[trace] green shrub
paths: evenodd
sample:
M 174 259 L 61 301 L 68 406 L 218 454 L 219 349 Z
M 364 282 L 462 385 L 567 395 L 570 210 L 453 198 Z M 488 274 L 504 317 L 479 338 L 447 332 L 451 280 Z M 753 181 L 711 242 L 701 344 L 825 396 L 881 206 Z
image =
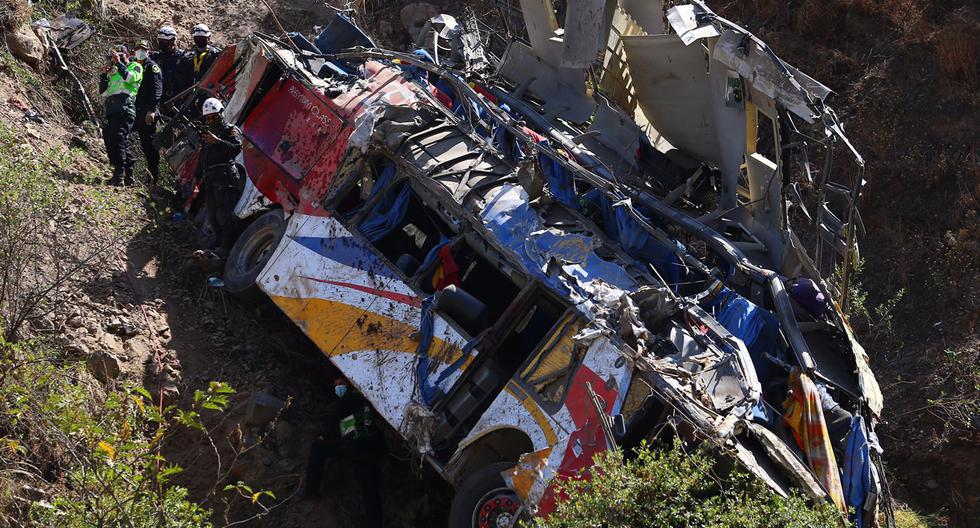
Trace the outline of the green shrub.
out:
M 622 528 L 632 527 L 669 528 L 684 527 L 741 528 L 805 528 L 838 526 L 839 518 L 828 505 L 811 506 L 798 494 L 785 498 L 778 496 L 756 479 L 738 472 L 721 477 L 714 470 L 714 461 L 703 452 L 685 453 L 678 441 L 669 449 L 655 449 L 645 445 L 637 449 L 635 458 L 626 460 L 620 450 L 609 451 L 599 455 L 590 471 L 591 480 L 570 479 L 559 483 L 559 496 L 563 497 L 556 509 L 541 526 L 548 528 L 585 527 Z
M 132 196 L 107 187 L 73 184 L 68 179 L 95 181 L 95 173 L 71 174 L 65 171 L 77 164 L 72 160 L 82 154 L 54 149 L 39 151 L 22 142 L 11 128 L 0 124 L 0 328 L 8 341 L 16 341 L 26 320 L 44 317 L 53 311 L 64 298 L 85 284 L 89 271 L 101 269 L 113 256 L 118 243 L 133 232 L 135 204 Z
M 170 482 L 182 470 L 162 459 L 158 448 L 183 427 L 202 428 L 199 412 L 203 409 L 224 410 L 233 391 L 223 383 L 212 383 L 207 391 L 198 391 L 189 410 L 171 406 L 160 409 L 145 389 L 133 387 L 124 390 L 104 392 L 82 373 L 81 363 L 69 360 L 43 344 L 30 339 L 15 344 L 0 340 L 0 460 L 0 498 L 1 524 L 23 526 L 93 527 L 98 526 L 179 528 L 192 527 L 211 528 L 210 513 L 189 499 L 187 490 Z

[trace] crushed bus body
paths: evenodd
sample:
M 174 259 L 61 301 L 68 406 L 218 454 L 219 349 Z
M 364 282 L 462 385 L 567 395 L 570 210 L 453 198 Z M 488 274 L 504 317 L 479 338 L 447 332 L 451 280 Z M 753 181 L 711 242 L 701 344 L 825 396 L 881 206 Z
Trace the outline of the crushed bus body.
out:
M 366 396 L 377 413 L 458 490 L 449 519 L 452 526 L 476 526 L 479 515 L 502 527 L 529 511 L 543 516 L 554 508 L 553 483 L 582 475 L 598 452 L 618 446 L 630 448 L 665 428 L 691 441 L 707 441 L 783 495 L 793 488 L 859 513 L 852 522 L 874 525 L 884 482 L 874 430 L 883 402 L 865 353 L 846 324 L 847 272 L 862 231 L 858 208 L 864 165 L 825 99 L 831 91 L 784 62 L 752 34 L 696 3 L 663 10 L 660 2 L 569 2 L 563 30 L 549 2 L 521 2 L 521 12 L 503 10 L 502 25 L 520 23 L 525 38 L 498 47 L 478 23 L 441 15 L 429 21 L 418 35 L 432 50 L 407 53 L 380 49 L 341 14 L 312 42 L 256 34 L 224 52 L 196 90 L 226 101 L 226 119 L 241 126 L 245 140 L 238 167 L 245 177 L 235 214 L 247 223 L 224 268 L 226 289 L 243 297 L 268 296 Z M 197 137 L 188 127 L 168 151 L 168 159 L 190 191 Z M 861 455 L 847 448 L 857 438 L 872 446 Z

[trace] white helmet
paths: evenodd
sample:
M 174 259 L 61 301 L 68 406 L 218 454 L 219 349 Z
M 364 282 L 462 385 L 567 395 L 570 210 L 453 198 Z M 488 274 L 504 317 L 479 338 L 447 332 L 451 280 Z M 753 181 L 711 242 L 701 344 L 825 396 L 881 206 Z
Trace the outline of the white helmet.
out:
M 222 102 L 219 99 L 215 98 L 209 98 L 204 101 L 202 108 L 202 115 L 207 115 L 219 113 L 224 109 Z
M 202 23 L 194 26 L 190 34 L 195 37 L 200 36 L 209 37 L 211 36 L 211 32 L 207 25 Z
M 172 27 L 168 26 L 164 26 L 159 29 L 157 34 L 157 38 L 161 40 L 173 40 L 176 38 L 177 34 L 176 30 Z

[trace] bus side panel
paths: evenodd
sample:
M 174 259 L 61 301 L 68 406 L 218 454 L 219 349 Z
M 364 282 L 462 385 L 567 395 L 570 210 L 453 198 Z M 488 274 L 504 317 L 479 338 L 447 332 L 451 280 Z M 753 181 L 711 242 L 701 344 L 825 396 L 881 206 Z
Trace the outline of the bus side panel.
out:
M 404 433 L 410 426 L 403 417 L 416 392 L 419 381 L 416 371 L 419 326 L 421 318 L 421 300 L 397 275 L 384 260 L 376 256 L 370 246 L 354 235 L 334 218 L 296 214 L 289 219 L 284 237 L 269 263 L 259 276 L 258 285 L 272 300 L 330 359 L 357 387 L 391 426 Z M 427 352 L 433 367 L 428 379 L 434 380 L 460 356 L 465 339 L 436 314 L 431 344 Z M 466 362 L 443 382 L 450 387 L 467 367 Z

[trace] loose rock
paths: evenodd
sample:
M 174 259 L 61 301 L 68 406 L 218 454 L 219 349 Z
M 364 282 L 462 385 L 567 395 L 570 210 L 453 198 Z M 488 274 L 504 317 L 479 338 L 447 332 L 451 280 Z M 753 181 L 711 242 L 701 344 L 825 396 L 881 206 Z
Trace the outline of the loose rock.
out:
M 6 33 L 5 40 L 7 45 L 14 56 L 28 64 L 35 69 L 39 69 L 40 64 L 45 54 L 45 47 L 28 23 L 26 22 L 16 29 Z
M 121 371 L 119 359 L 111 353 L 100 351 L 96 351 L 90 355 L 87 361 L 87 365 L 90 371 L 95 378 L 102 383 L 106 383 L 111 379 L 116 379 L 119 375 Z

